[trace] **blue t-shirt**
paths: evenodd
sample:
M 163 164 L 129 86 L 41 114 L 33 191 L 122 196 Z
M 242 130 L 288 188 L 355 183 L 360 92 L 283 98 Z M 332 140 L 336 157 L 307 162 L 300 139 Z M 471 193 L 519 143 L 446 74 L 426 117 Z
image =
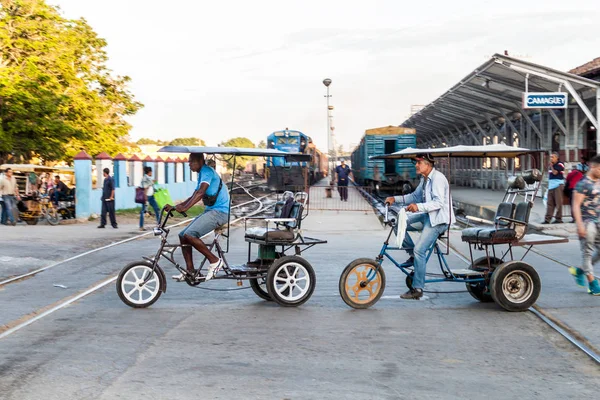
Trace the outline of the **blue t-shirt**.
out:
M 204 165 L 201 169 L 196 190 L 198 190 L 203 182 L 205 182 L 209 184 L 206 194 L 210 196 L 216 194 L 219 187 L 220 178 L 214 169 L 206 165 Z M 225 213 L 229 213 L 229 195 L 226 184 L 223 183 L 216 201 L 213 206 L 205 206 L 205 211 L 213 210 Z

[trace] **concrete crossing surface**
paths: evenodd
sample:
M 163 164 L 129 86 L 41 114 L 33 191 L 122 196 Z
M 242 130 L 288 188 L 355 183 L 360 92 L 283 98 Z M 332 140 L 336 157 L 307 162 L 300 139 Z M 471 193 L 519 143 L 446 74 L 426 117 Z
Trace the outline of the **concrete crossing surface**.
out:
M 600 368 L 531 313 L 508 313 L 493 303 L 479 303 L 467 293 L 439 293 L 465 290 L 464 284 L 444 283 L 428 285 L 427 299 L 419 301 L 401 300 L 398 295 L 406 290 L 404 275 L 388 262 L 382 264 L 388 280 L 384 295 L 373 308 L 355 311 L 341 300 L 338 289 L 340 273 L 354 258 L 375 258 L 388 233 L 375 213 L 355 199 L 361 211 L 313 209 L 303 224 L 304 234 L 329 241 L 302 253 L 316 271 L 317 286 L 311 299 L 299 308 L 285 308 L 258 298 L 246 284 L 239 290 L 234 281 L 212 281 L 195 288 L 170 280 L 162 297 L 149 309 L 132 309 L 121 302 L 112 283 L 38 320 L 0 340 L 0 391 L 2 399 L 236 399 L 398 399 L 403 398 L 448 399 L 510 398 L 571 399 L 595 396 L 600 381 Z M 159 244 L 156 238 L 147 236 L 58 265 L 34 276 L 0 288 L 0 324 L 3 331 L 116 275 L 125 264 L 152 254 Z M 97 230 L 93 224 L 1 227 L 0 278 L 5 278 L 66 259 L 76 254 L 139 234 L 136 222 L 120 223 L 120 230 Z M 600 347 L 600 337 L 594 323 L 600 301 L 575 285 L 564 266 L 532 252 L 525 258 L 542 276 L 542 293 L 537 304 L 573 329 L 593 345 Z M 578 243 L 572 239 L 568 243 L 539 249 L 565 264 L 578 262 Z M 230 263 L 243 263 L 248 255 L 241 227 L 231 230 Z M 469 254 L 458 229 L 451 230 L 451 241 L 462 254 Z M 470 189 L 464 195 L 485 205 L 487 190 Z M 466 268 L 460 257 L 451 253 L 447 260 L 458 268 Z M 436 264 L 430 261 L 427 271 L 436 272 Z M 458 189 L 453 191 L 456 200 L 463 197 Z M 174 228 L 170 236 L 174 241 L 179 228 Z M 407 256 L 398 250 L 397 258 L 402 260 Z M 176 272 L 166 268 L 167 277 Z

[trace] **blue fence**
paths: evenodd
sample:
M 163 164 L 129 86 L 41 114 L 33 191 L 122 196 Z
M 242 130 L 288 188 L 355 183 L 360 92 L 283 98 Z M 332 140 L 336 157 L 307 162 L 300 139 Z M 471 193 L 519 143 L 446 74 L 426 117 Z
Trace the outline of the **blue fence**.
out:
M 101 200 L 103 180 L 102 172 L 103 168 L 109 168 L 116 184 L 115 195 L 115 210 L 136 208 L 141 206 L 135 202 L 135 187 L 140 187 L 144 166 L 150 166 L 153 171 L 153 179 L 158 180 L 158 186 L 167 188 L 174 202 L 178 202 L 187 198 L 191 195 L 197 184 L 197 173 L 192 173 L 186 160 L 177 159 L 157 160 L 142 160 L 137 157 L 128 159 L 120 154 L 113 159 L 104 153 L 98 156 L 94 162 L 88 154 L 82 151 L 74 159 L 76 187 L 76 218 L 87 218 L 93 214 L 99 214 L 101 210 Z M 96 187 L 92 184 L 96 175 Z M 94 174 L 93 163 L 96 171 Z

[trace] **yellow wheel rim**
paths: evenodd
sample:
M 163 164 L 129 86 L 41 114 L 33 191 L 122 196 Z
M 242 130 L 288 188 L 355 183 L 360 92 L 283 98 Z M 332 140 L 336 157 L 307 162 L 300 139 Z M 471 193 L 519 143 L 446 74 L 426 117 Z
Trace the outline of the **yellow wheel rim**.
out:
M 375 299 L 381 289 L 381 276 L 379 272 L 375 273 L 375 266 L 368 264 L 361 264 L 354 267 L 347 275 L 345 283 L 345 289 L 346 293 L 353 303 L 358 304 L 365 304 Z M 372 280 L 368 282 L 368 278 L 373 278 Z

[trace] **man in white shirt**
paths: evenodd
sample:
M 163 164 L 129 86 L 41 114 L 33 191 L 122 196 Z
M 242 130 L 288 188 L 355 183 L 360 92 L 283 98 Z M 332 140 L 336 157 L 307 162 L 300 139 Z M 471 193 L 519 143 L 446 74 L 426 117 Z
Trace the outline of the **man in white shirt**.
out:
M 407 206 L 406 211 L 414 213 L 408 216 L 407 223 L 407 231 L 422 231 L 415 244 L 410 236 L 406 233 L 402 246 L 409 254 L 411 258 L 402 265 L 407 266 L 414 265 L 413 287 L 407 292 L 400 296 L 404 299 L 418 299 L 422 297 L 426 272 L 427 253 L 434 245 L 439 236 L 447 230 L 449 226 L 454 220 L 449 184 L 445 176 L 434 168 L 434 158 L 429 152 L 416 157 L 416 172 L 422 176 L 420 183 L 416 190 L 408 195 L 391 197 L 386 198 L 385 202 L 390 205 L 396 202 Z
M 5 171 L 4 177 L 0 179 L 0 194 L 2 194 L 4 205 L 3 209 L 6 214 L 6 221 L 4 221 L 5 225 L 9 219 L 12 226 L 16 225 L 16 222 L 14 214 L 16 207 L 16 200 L 20 200 L 19 189 L 11 168 L 7 168 Z

